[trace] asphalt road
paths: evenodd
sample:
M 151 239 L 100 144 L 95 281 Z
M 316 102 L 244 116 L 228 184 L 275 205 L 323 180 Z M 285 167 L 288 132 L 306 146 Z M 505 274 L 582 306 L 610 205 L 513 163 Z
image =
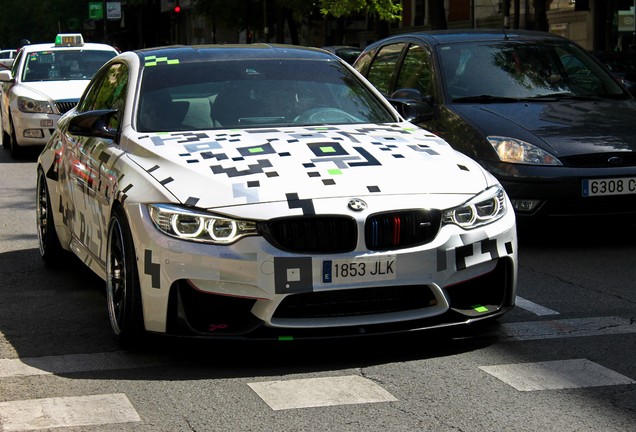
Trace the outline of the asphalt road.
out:
M 565 225 L 521 237 L 518 306 L 498 323 L 472 332 L 452 333 L 440 332 L 342 342 L 218 344 L 199 341 L 156 340 L 154 346 L 134 352 L 122 350 L 110 333 L 102 282 L 73 260 L 63 269 L 46 268 L 39 257 L 35 224 L 35 156 L 14 162 L 5 149 L 0 149 L 0 431 L 50 430 L 63 431 L 407 431 L 636 431 L 636 227 L 618 219 L 611 224 Z

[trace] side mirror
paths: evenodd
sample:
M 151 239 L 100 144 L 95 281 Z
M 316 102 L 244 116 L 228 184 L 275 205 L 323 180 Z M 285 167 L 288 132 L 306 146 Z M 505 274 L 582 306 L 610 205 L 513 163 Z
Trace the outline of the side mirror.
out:
M 13 78 L 10 70 L 1 70 L 0 73 L 0 82 L 12 82 L 13 80 Z
M 115 109 L 109 110 L 95 110 L 79 114 L 72 118 L 69 122 L 68 132 L 75 135 L 100 138 L 113 139 L 117 138 L 117 131 L 108 127 L 111 117 L 119 111 Z
M 396 91 L 389 97 L 389 101 L 406 120 L 415 123 L 419 123 L 430 120 L 434 118 L 434 112 L 430 102 L 431 102 L 431 98 L 422 96 L 421 92 L 416 89 L 409 88 L 407 89 L 401 89 Z

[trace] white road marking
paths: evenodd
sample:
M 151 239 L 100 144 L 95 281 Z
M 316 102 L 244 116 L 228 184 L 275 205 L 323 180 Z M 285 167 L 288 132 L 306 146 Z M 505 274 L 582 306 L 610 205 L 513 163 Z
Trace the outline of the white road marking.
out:
M 0 422 L 1 428 L 4 432 L 35 430 L 65 427 L 73 427 L 136 422 L 142 421 L 128 399 L 124 394 L 107 394 L 103 395 L 72 397 L 64 397 L 4 402 L 0 402 Z
M 517 306 L 535 314 L 539 316 L 555 315 L 559 315 L 559 312 L 552 310 L 518 296 L 517 296 L 515 302 Z
M 247 384 L 274 410 L 278 410 L 351 404 L 358 404 L 397 401 L 395 397 L 372 381 L 362 377 L 355 376 L 346 376 L 261 382 Z
M 479 368 L 520 391 L 550 390 L 580 388 L 603 386 L 636 384 L 634 380 L 586 359 L 556 361 L 488 366 L 480 366 Z
M 138 354 L 121 351 L 119 352 L 80 354 L 10 359 L 0 359 L 0 378 L 23 376 L 87 372 L 99 370 L 114 370 L 149 367 L 167 364 L 171 362 L 157 356 Z
M 15 349 L 7 339 L 4 334 L 0 330 L 0 358 L 13 358 L 18 357 L 18 353 Z
M 636 333 L 636 323 L 629 319 L 618 317 L 593 317 L 587 318 L 555 320 L 526 322 L 502 323 L 497 333 L 498 337 L 500 341 L 518 341 L 548 339 L 572 337 L 597 336 Z

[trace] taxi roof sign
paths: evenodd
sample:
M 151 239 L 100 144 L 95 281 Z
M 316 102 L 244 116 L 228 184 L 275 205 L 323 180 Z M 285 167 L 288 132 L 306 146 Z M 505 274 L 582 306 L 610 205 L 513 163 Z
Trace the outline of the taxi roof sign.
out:
M 80 34 L 57 34 L 55 41 L 55 46 L 65 46 L 69 47 L 74 46 L 83 46 L 84 44 L 83 36 Z

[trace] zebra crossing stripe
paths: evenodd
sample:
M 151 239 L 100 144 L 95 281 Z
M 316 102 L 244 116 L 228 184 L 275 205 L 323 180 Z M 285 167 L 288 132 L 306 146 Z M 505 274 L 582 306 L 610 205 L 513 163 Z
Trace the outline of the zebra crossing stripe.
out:
M 274 410 L 278 410 L 329 406 L 397 401 L 397 399 L 388 392 L 374 382 L 363 377 L 355 376 L 346 376 L 302 379 L 248 383 L 249 387 L 253 390 Z
M 535 315 L 542 316 L 553 315 L 557 315 L 560 313 L 530 301 L 521 297 L 517 296 L 515 302 L 517 306 L 535 314 Z
M 636 384 L 634 380 L 586 359 L 567 360 L 488 366 L 480 366 L 479 368 L 520 391 L 551 390 L 581 388 L 601 386 Z
M 106 394 L 98 395 L 74 397 L 61 397 L 4 402 L 0 402 L 0 423 L 2 431 L 8 432 L 49 429 L 63 427 L 74 427 L 137 422 L 142 421 L 125 394 Z

